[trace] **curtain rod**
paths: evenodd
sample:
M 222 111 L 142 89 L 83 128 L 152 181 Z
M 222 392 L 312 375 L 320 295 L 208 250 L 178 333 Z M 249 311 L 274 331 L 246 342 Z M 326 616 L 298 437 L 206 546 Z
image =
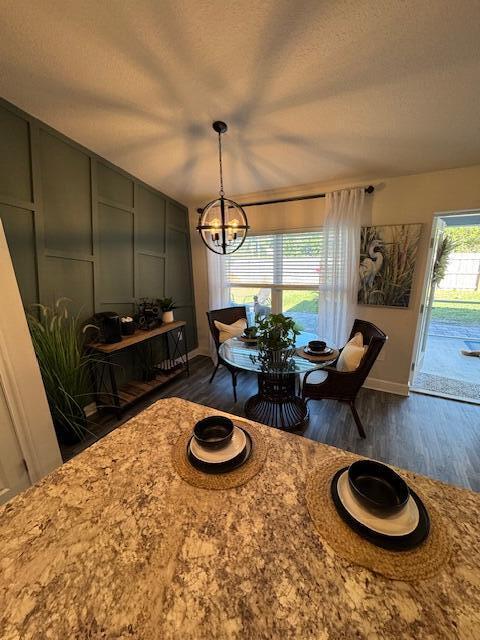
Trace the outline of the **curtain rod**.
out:
M 283 198 L 246 203 L 241 203 L 240 205 L 242 208 L 252 206 L 259 206 L 271 204 L 284 203 L 289 202 L 306 200 L 313 199 L 322 198 L 326 197 L 327 193 L 318 193 L 320 194 L 315 194 L 299 196 L 295 196 Z M 364 188 L 366 194 L 370 194 L 374 192 L 375 188 L 372 184 Z M 196 212 L 200 214 L 203 213 L 204 208 L 198 208 Z

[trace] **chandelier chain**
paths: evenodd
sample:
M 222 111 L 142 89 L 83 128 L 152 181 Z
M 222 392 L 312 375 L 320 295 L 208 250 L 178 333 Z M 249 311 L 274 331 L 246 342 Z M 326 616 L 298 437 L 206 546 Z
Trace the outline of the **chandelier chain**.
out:
M 229 129 L 224 121 L 216 121 L 211 124 L 213 129 L 218 135 L 219 186 L 219 198 L 214 199 L 201 209 L 198 209 L 199 217 L 197 228 L 201 238 L 207 249 L 218 255 L 226 255 L 236 251 L 244 244 L 249 228 L 247 217 L 242 207 L 230 199 L 225 197 L 223 178 L 222 135 Z
M 220 187 L 219 196 L 224 197 L 223 175 L 222 154 L 222 152 L 221 133 L 219 131 L 218 135 L 219 155 L 219 163 L 220 183 Z

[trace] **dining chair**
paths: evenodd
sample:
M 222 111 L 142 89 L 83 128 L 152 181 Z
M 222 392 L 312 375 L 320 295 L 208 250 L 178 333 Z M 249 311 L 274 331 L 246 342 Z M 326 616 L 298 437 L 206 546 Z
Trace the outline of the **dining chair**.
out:
M 245 306 L 236 306 L 220 309 L 207 311 L 207 317 L 211 334 L 214 342 L 217 354 L 217 363 L 209 381 L 211 384 L 215 376 L 220 365 L 222 365 L 230 371 L 232 378 L 233 393 L 235 402 L 237 401 L 237 395 L 236 391 L 237 381 L 237 376 L 240 370 L 227 362 L 220 356 L 219 349 L 221 344 L 220 339 L 220 333 L 215 324 L 215 320 L 225 324 L 232 324 L 241 319 L 247 320 L 247 311 Z
M 302 387 L 302 397 L 307 400 L 313 400 L 332 399 L 348 403 L 354 418 L 360 437 L 365 438 L 366 434 L 355 404 L 357 394 L 366 379 L 382 348 L 388 338 L 386 334 L 373 324 L 364 320 L 355 319 L 349 340 L 359 331 L 363 336 L 363 344 L 368 347 L 357 369 L 350 372 L 339 371 L 335 366 L 339 359 L 332 365 L 326 367 L 321 370 L 329 375 L 321 382 L 309 383 L 308 378 L 312 371 L 305 374 Z

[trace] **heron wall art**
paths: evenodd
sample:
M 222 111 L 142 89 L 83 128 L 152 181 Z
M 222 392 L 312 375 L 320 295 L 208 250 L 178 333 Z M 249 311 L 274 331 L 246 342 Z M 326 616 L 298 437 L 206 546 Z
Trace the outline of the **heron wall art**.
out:
M 372 226 L 362 228 L 361 236 L 358 303 L 363 304 L 397 307 L 408 307 L 410 299 L 418 245 L 421 233 L 422 224 L 409 224 L 405 225 Z

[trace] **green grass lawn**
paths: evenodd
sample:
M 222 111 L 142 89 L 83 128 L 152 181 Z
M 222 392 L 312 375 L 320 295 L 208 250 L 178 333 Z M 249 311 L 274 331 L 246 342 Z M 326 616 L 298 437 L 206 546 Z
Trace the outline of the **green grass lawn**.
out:
M 441 290 L 437 289 L 432 312 L 432 319 L 440 321 L 471 326 L 480 326 L 480 291 Z M 285 314 L 292 313 L 309 313 L 316 314 L 318 310 L 318 292 L 311 290 L 285 290 L 283 294 L 283 310 Z M 258 294 L 258 289 L 237 287 L 232 290 L 232 299 L 238 304 L 250 304 L 253 300 L 253 296 Z M 455 302 L 459 300 L 472 301 L 474 305 L 467 302 Z M 449 302 L 438 302 L 440 298 Z
M 460 290 L 456 289 L 452 290 L 440 289 L 437 288 L 435 292 L 435 300 L 460 300 L 480 302 L 480 289 L 475 291 L 469 290 Z
M 445 290 L 437 289 L 435 293 L 435 298 L 432 313 L 432 319 L 444 322 L 456 323 L 471 326 L 480 326 L 480 290 L 475 291 Z M 439 300 L 447 300 L 447 302 L 439 302 Z M 454 302 L 456 301 L 466 301 L 464 302 Z
M 296 312 L 309 313 L 318 313 L 318 292 L 306 290 L 287 290 L 283 292 L 283 309 L 284 313 L 292 313 Z M 231 289 L 231 299 L 237 304 L 249 304 L 253 303 L 253 296 L 259 293 L 258 288 L 239 287 L 235 287 Z
M 237 287 L 231 287 L 230 292 L 231 300 L 238 305 L 244 305 L 253 304 L 253 296 L 259 294 L 259 288 Z
M 288 290 L 283 292 L 283 307 L 284 313 L 292 313 L 296 312 L 307 313 L 312 313 L 316 314 L 318 311 L 318 299 L 319 295 L 317 291 Z

